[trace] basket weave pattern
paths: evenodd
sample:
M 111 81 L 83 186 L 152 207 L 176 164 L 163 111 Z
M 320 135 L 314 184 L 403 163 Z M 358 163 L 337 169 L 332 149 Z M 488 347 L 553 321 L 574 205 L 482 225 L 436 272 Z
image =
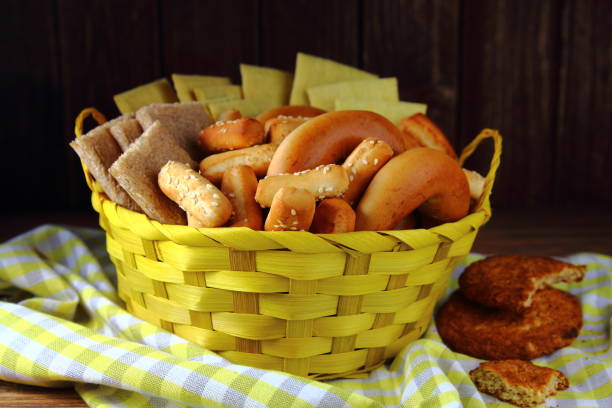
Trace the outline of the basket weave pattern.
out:
M 446 289 L 451 272 L 462 258 L 469 253 L 478 230 L 490 217 L 489 197 L 501 150 L 501 139 L 495 131 L 485 130 L 464 151 L 460 160 L 464 161 L 484 138 L 493 137 L 496 149 L 483 196 L 471 214 L 456 222 L 425 229 L 373 232 L 367 231 L 338 234 L 315 234 L 307 232 L 254 231 L 247 228 L 196 228 L 163 224 L 119 206 L 107 199 L 85 168 L 86 179 L 92 191 L 92 204 L 100 216 L 100 225 L 106 232 L 107 250 L 117 270 L 119 293 L 130 312 L 145 320 L 205 347 L 236 363 L 322 379 L 356 376 L 372 370 L 423 334 L 431 321 L 434 306 Z M 83 116 L 76 134 L 81 133 Z

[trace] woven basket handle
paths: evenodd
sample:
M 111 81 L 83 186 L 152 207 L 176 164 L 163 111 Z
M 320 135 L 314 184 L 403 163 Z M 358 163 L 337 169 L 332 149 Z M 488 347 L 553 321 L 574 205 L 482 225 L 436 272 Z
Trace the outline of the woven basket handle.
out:
M 497 170 L 500 164 L 500 160 L 502 151 L 502 137 L 497 130 L 487 129 L 483 129 L 463 150 L 458 161 L 462 166 L 466 159 L 472 154 L 482 141 L 489 138 L 493 139 L 494 147 L 493 155 L 490 163 L 490 167 L 485 179 L 485 183 L 482 194 L 473 212 L 484 211 L 485 215 L 485 222 L 487 222 L 491 216 L 490 196 L 493 186 Z
M 86 118 L 91 115 L 96 122 L 100 125 L 106 122 L 106 118 L 103 114 L 93 107 L 89 107 L 82 110 L 77 117 L 75 121 L 75 125 L 74 130 L 76 138 L 82 137 L 83 133 L 83 124 Z M 87 184 L 92 191 L 96 191 L 95 190 L 93 179 L 87 168 L 83 162 L 81 161 L 82 168 L 84 173 Z

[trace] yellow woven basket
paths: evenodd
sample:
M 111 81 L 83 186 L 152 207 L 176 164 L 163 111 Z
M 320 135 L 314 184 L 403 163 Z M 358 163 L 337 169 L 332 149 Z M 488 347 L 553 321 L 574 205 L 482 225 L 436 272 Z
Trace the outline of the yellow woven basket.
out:
M 362 376 L 398 353 L 402 348 L 422 335 L 431 321 L 434 306 L 446 289 L 451 272 L 471 248 L 478 230 L 491 216 L 489 197 L 500 160 L 502 139 L 498 132 L 486 128 L 464 149 L 460 157 L 461 164 L 485 138 L 493 138 L 494 152 L 482 197 L 469 215 L 458 221 L 428 229 L 400 230 L 377 232 L 364 231 L 338 234 L 315 234 L 307 232 L 274 232 L 256 231 L 246 228 L 199 228 L 163 224 L 119 206 L 108 199 L 83 164 L 86 180 L 92 192 L 92 205 L 99 214 L 100 225 L 106 232 L 107 250 L 117 270 L 119 294 L 134 315 L 203 346 L 236 363 L 321 379 Z M 77 117 L 75 128 L 76 137 L 82 136 L 84 119 L 91 114 L 99 124 L 105 121 L 105 117 L 93 108 L 87 108 Z

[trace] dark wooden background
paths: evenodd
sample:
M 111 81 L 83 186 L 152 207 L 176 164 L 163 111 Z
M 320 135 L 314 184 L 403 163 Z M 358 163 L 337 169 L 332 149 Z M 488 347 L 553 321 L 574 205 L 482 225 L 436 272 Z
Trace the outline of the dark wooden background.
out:
M 4 215 L 26 212 L 90 211 L 89 196 L 76 154 L 67 146 L 73 135 L 73 120 L 82 108 L 94 105 L 111 117 L 117 114 L 111 95 L 172 73 L 229 75 L 239 83 L 239 62 L 293 70 L 296 52 L 302 51 L 357 66 L 382 76 L 397 76 L 402 99 L 428 103 L 430 116 L 437 121 L 457 148 L 463 147 L 483 127 L 498 128 L 505 137 L 503 160 L 494 190 L 493 205 L 498 208 L 611 208 L 612 198 L 612 2 L 608 0 L 213 0 L 202 1 L 136 0 L 3 0 L 0 54 L 2 160 L 1 205 Z M 470 166 L 483 170 L 491 150 L 483 147 Z

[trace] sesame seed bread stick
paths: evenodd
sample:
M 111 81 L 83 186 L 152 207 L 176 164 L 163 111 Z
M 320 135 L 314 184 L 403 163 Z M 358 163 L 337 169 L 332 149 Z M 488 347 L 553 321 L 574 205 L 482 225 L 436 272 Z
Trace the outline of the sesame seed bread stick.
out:
M 302 171 L 290 174 L 281 174 L 273 176 L 267 176 L 259 182 L 255 198 L 258 203 L 263 207 L 270 207 L 274 196 L 279 189 L 283 187 L 294 187 L 307 190 L 319 199 L 341 196 L 347 189 L 349 185 L 349 178 L 344 168 L 339 165 L 329 164 L 331 165 L 321 165 L 314 169 Z
M 232 205 L 223 193 L 209 181 L 184 163 L 169 160 L 161 169 L 158 176 L 158 184 L 164 194 L 179 205 L 179 207 L 188 213 L 190 219 L 195 219 L 191 222 L 201 227 L 218 227 L 224 225 L 230 217 L 232 210 Z

